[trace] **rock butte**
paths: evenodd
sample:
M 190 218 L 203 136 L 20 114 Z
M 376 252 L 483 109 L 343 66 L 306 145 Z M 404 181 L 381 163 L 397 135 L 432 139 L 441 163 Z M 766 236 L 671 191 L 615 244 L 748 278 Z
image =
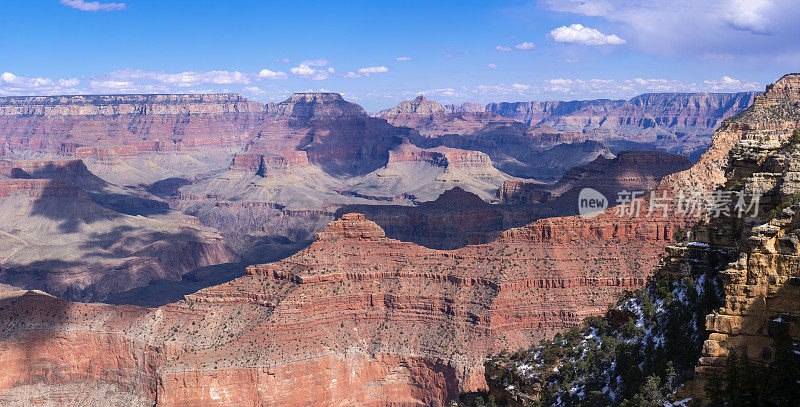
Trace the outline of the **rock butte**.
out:
M 673 229 L 685 227 L 688 220 L 643 222 L 604 214 L 590 221 L 579 218 L 552 218 L 504 232 L 496 242 L 449 251 L 440 251 L 386 238 L 382 229 L 358 213 L 345 214 L 316 236 L 318 241 L 297 254 L 279 262 L 250 267 L 246 276 L 187 296 L 185 300 L 155 309 L 72 303 L 32 292 L 7 294 L 0 302 L 3 340 L 0 344 L 0 361 L 4 379 L 0 383 L 0 400 L 13 401 L 37 387 L 45 394 L 62 394 L 79 383 L 90 392 L 105 391 L 120 399 L 165 405 L 296 404 L 443 404 L 459 392 L 483 387 L 483 358 L 490 353 L 546 337 L 606 308 L 622 290 L 639 288 L 671 237 Z

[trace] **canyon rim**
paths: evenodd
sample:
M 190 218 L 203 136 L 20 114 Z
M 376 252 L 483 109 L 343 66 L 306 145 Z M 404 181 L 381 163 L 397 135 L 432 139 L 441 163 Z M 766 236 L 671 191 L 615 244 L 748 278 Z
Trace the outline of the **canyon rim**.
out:
M 275 1 L 38 0 L 6 2 L 0 15 L 0 340 L 0 406 L 406 406 L 475 407 L 612 406 L 617 407 L 796 406 L 800 398 L 800 72 L 800 9 L 790 1 L 513 0 L 505 2 L 344 2 L 280 3 Z

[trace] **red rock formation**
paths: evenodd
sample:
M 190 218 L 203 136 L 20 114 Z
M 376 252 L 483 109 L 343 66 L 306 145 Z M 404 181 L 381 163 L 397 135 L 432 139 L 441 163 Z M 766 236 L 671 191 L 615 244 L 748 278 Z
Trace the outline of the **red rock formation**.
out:
M 71 304 L 38 294 L 0 298 L 0 367 L 0 400 L 6 400 L 32 386 L 44 386 L 44 400 L 79 382 L 91 392 L 105 384 L 119 397 L 137 397 L 167 406 L 198 405 L 211 406 L 254 404 L 388 405 L 409 404 L 442 405 L 461 391 L 483 387 L 483 356 L 542 338 L 603 310 L 621 290 L 639 287 L 647 276 L 640 271 L 651 269 L 681 220 L 645 222 L 605 215 L 588 222 L 578 218 L 550 219 L 504 233 L 496 242 L 449 251 L 434 250 L 384 237 L 382 229 L 359 214 L 349 214 L 332 223 L 311 246 L 293 256 L 275 263 L 249 267 L 247 276 L 187 296 L 185 300 L 156 309 Z M 53 373 L 42 375 L 36 366 L 48 366 Z M 24 358 L 25 352 L 37 352 L 38 358 Z M 125 354 L 110 361 L 106 355 Z M 24 322 L 11 317 L 23 313 Z M 69 325 L 69 334 L 60 334 Z
M 183 148 L 203 146 L 220 146 L 227 143 L 244 141 L 249 127 L 253 127 L 265 109 L 263 105 L 248 101 L 239 95 L 221 94 L 217 95 L 142 95 L 96 96 L 10 97 L 0 98 L 0 132 L 11 150 L 33 150 L 68 155 L 79 155 L 84 158 L 117 153 L 122 155 L 149 152 L 177 151 Z
M 510 124 L 514 121 L 504 118 L 491 112 L 481 111 L 474 112 L 468 111 L 451 112 L 444 106 L 434 101 L 427 100 L 424 96 L 419 96 L 411 101 L 405 101 L 390 109 L 381 112 L 379 116 L 395 126 L 414 128 L 426 137 L 436 137 L 446 134 L 470 134 L 478 131 L 488 124 Z
M 755 97 L 752 108 L 723 122 L 713 135 L 711 146 L 691 169 L 677 173 L 665 178 L 664 183 L 674 189 L 693 190 L 712 190 L 726 181 L 725 169 L 729 162 L 729 154 L 736 144 L 744 140 L 748 143 L 770 141 L 774 147 L 778 147 L 789 138 L 792 129 L 800 128 L 800 116 L 792 106 L 798 103 L 800 83 L 800 74 L 788 74 L 766 88 L 765 92 Z

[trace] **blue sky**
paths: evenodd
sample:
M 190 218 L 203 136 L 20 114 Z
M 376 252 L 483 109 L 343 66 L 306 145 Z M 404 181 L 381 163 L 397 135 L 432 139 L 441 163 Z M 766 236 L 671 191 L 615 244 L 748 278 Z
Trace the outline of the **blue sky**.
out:
M 75 0 L 6 0 L 0 18 L 0 95 L 99 93 L 153 93 L 236 92 L 258 101 L 279 101 L 296 91 L 335 91 L 373 111 L 422 94 L 444 103 L 595 98 L 626 98 L 648 91 L 724 91 L 759 90 L 784 73 L 800 70 L 800 9 L 798 0 L 595 0 L 469 1 L 339 1 L 287 2 L 229 0 L 135 0 L 97 1 Z

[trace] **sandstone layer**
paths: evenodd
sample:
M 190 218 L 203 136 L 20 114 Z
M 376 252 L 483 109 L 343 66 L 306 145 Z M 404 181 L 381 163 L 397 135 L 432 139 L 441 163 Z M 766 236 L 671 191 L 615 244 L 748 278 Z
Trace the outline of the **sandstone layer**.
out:
M 482 388 L 484 355 L 546 337 L 604 309 L 622 290 L 640 287 L 647 276 L 640 271 L 652 268 L 676 228 L 686 227 L 681 220 L 645 222 L 603 215 L 588 222 L 580 218 L 554 218 L 504 232 L 495 242 L 445 252 L 387 238 L 382 229 L 359 214 L 346 214 L 326 228 L 312 245 L 287 259 L 249 268 L 247 276 L 197 292 L 176 303 L 153 309 L 95 304 L 75 304 L 30 291 L 6 294 L 0 308 L 3 337 L 0 352 L 5 380 L 0 383 L 0 400 L 56 400 L 64 405 L 78 405 L 101 393 L 110 399 L 163 405 L 300 404 L 340 405 L 442 405 L 462 391 Z M 81 399 L 65 395 L 77 386 L 84 390 Z
M 639 95 L 629 100 L 604 100 L 501 103 L 488 104 L 485 110 L 531 125 L 547 125 L 562 131 L 581 132 L 594 139 L 606 140 L 617 149 L 630 149 L 639 144 L 646 149 L 654 149 L 696 157 L 706 150 L 710 142 L 709 138 L 725 118 L 732 116 L 743 110 L 753 102 L 757 92 L 742 92 L 738 93 L 657 93 Z
M 552 342 L 510 355 L 498 355 L 488 360 L 487 377 L 491 393 L 513 406 L 542 401 L 549 405 L 572 405 L 590 402 L 616 406 L 644 398 L 702 405 L 717 403 L 772 405 L 792 405 L 800 393 L 796 378 L 800 368 L 800 295 L 798 280 L 798 190 L 800 107 L 800 74 L 788 74 L 767 88 L 747 110 L 723 122 L 714 137 L 714 144 L 693 168 L 666 178 L 659 189 L 665 191 L 692 188 L 709 193 L 728 193 L 759 197 L 756 211 L 736 199 L 724 202 L 687 233 L 687 243 L 667 247 L 667 254 L 645 290 L 611 308 L 602 319 L 588 320 L 582 330 L 574 330 Z

